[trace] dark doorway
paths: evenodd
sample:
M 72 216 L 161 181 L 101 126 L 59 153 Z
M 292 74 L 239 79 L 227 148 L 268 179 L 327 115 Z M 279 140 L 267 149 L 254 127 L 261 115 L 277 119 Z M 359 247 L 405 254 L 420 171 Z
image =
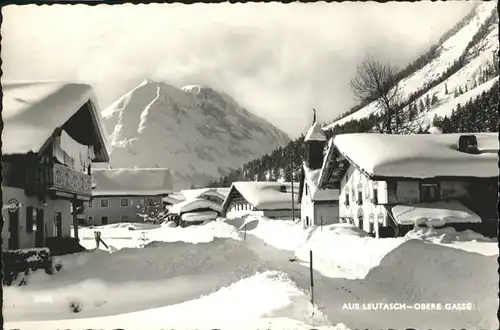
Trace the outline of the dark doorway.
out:
M 103 225 L 107 225 L 109 221 L 108 222 L 108 217 L 106 216 L 102 216 L 101 219 L 101 224 Z
M 35 246 L 38 247 L 43 247 L 45 244 L 45 228 L 44 213 L 44 209 L 37 209 L 36 216 L 36 225 L 35 242 Z
M 60 212 L 56 214 L 55 219 L 56 233 L 56 237 L 62 237 L 62 215 Z
M 14 211 L 9 211 L 9 230 L 10 236 L 8 245 L 10 250 L 19 249 L 19 209 L 18 209 Z

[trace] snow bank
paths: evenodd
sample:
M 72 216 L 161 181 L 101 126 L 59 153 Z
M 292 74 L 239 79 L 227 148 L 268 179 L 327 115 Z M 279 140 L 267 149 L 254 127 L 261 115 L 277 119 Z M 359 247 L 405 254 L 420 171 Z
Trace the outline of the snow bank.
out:
M 248 231 L 250 229 L 247 228 L 248 233 L 254 235 L 269 244 L 279 249 L 288 250 L 292 251 L 305 242 L 307 238 L 307 234 L 300 223 L 296 223 L 292 221 L 280 220 L 273 220 L 265 218 L 260 218 L 255 229 Z
M 458 231 L 451 227 L 439 228 L 441 229 L 429 228 L 417 228 L 407 233 L 405 237 L 407 239 L 418 239 L 424 241 L 442 245 L 467 251 L 489 256 L 498 255 L 499 253 L 497 239 L 489 238 L 470 230 Z
M 496 242 L 496 239 L 486 237 L 481 234 L 471 231 L 472 230 L 458 231 L 451 227 L 447 227 L 438 229 L 432 228 L 420 228 L 414 229 L 406 234 L 405 237 L 409 239 L 419 239 L 429 241 L 435 243 L 445 243 L 469 241 L 486 242 Z
M 496 293 L 498 288 L 498 281 L 496 257 L 490 257 L 415 240 L 409 240 L 399 246 L 384 257 L 379 266 L 371 269 L 361 287 L 370 288 L 373 293 L 383 293 L 384 300 L 388 302 L 402 301 L 408 304 L 431 302 L 444 304 L 470 303 L 473 310 L 463 312 L 444 310 L 438 313 L 425 312 L 425 321 L 422 320 L 423 313 L 405 313 L 404 316 L 407 326 L 441 328 L 493 329 L 498 327 L 496 312 L 498 308 L 498 298 Z M 371 295 L 367 290 L 366 294 L 361 300 L 365 301 L 370 300 Z
M 428 203 L 421 203 L 409 205 L 399 205 L 392 207 L 392 211 L 395 218 L 398 223 L 403 225 L 420 224 L 425 224 L 436 227 L 443 226 L 449 223 L 480 223 L 481 219 L 477 214 L 470 210 L 458 201 L 438 201 L 440 202 Z
M 404 239 L 377 239 L 368 237 L 366 233 L 354 226 L 347 224 L 334 224 L 327 226 L 323 226 L 323 229 L 316 226 L 311 228 L 308 233 L 308 240 L 303 244 L 299 246 L 295 252 L 296 257 L 305 262 L 309 262 L 309 251 L 313 250 L 313 267 L 326 277 L 336 278 L 361 279 L 365 277 L 372 268 L 378 265 L 384 256 L 402 243 Z
M 211 242 L 216 238 L 228 238 L 240 240 L 241 236 L 237 229 L 223 221 L 212 221 L 202 225 L 183 228 L 177 227 L 171 227 L 169 223 L 161 225 L 146 224 L 126 223 L 115 224 L 97 227 L 91 229 L 83 228 L 79 228 L 80 243 L 87 249 L 95 249 L 94 229 L 101 231 L 101 237 L 106 244 L 110 247 L 110 252 L 112 252 L 126 248 L 139 248 L 145 243 L 153 241 L 170 242 L 203 243 Z M 100 249 L 107 250 L 106 247 L 101 244 Z M 128 227 L 137 229 L 129 231 Z
M 113 316 L 72 320 L 63 320 L 39 322 L 17 322 L 7 323 L 8 328 L 33 329 L 40 330 L 62 328 L 80 329 L 103 328 L 107 327 L 133 329 L 155 328 L 188 329 L 202 328 L 213 329 L 217 328 L 252 329 L 265 328 L 288 329 L 314 329 L 349 330 L 341 324 L 335 327 L 328 326 L 328 322 L 319 310 L 315 313 L 314 320 L 310 316 L 310 306 L 307 295 L 296 287 L 287 275 L 281 272 L 266 271 L 244 279 L 207 296 L 180 304 Z M 192 311 L 196 311 L 196 317 L 193 317 Z M 241 301 L 245 302 L 242 309 Z
M 190 244 L 182 242 L 151 242 L 142 249 L 123 249 L 111 254 L 101 251 L 88 252 L 59 259 L 63 265 L 61 271 L 31 284 L 28 278 L 28 286 L 4 288 L 5 301 L 3 313 L 7 320 L 30 320 L 72 318 L 77 317 L 68 305 L 79 305 L 78 317 L 90 317 L 130 312 L 177 303 L 197 298 L 201 295 L 213 292 L 219 288 L 266 269 L 264 262 L 256 255 L 247 249 L 242 241 L 216 238 L 210 242 L 199 244 Z
M 352 162 L 371 176 L 418 178 L 427 178 L 439 176 L 464 176 L 489 178 L 498 176 L 498 158 L 499 142 L 497 133 L 470 133 L 477 137 L 478 147 L 480 154 L 471 154 L 458 151 L 457 146 L 459 137 L 467 133 L 453 134 L 422 134 L 400 135 L 356 133 L 352 134 L 344 134 L 335 136 L 334 143 L 337 149 Z

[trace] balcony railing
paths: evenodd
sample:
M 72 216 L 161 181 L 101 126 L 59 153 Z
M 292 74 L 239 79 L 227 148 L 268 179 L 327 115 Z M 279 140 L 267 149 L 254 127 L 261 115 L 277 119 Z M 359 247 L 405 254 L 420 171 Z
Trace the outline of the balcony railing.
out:
M 55 164 L 51 167 L 47 166 L 38 166 L 30 173 L 28 173 L 28 178 L 27 193 L 30 195 L 43 195 L 49 191 L 56 191 L 88 197 L 91 197 L 92 193 L 92 183 L 91 176 L 75 171 L 68 167 L 59 164 Z

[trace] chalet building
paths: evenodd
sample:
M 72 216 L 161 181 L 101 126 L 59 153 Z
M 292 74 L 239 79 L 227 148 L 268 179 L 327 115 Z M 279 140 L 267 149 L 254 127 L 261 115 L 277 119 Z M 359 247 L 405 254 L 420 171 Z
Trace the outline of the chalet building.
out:
M 289 183 L 267 182 L 234 182 L 231 186 L 228 194 L 222 206 L 222 217 L 235 218 L 251 214 L 264 216 L 270 218 L 290 218 L 300 216 L 300 210 L 298 200 L 298 185 Z
M 340 203 L 339 216 L 342 221 L 349 222 L 378 237 L 397 236 L 403 235 L 417 225 L 431 225 L 435 227 L 452 226 L 459 230 L 469 228 L 490 236 L 495 236 L 498 219 L 497 209 L 498 187 L 498 160 L 499 142 L 497 133 L 476 133 L 472 134 L 424 134 L 402 135 L 362 134 L 350 134 L 338 135 L 331 140 L 319 178 L 319 187 L 335 186 L 340 189 Z
M 305 158 L 301 171 L 300 180 L 300 188 L 299 192 L 301 211 L 301 221 L 304 228 L 314 225 L 326 225 L 339 222 L 339 190 L 330 188 L 318 189 L 318 181 L 321 168 L 323 164 L 324 152 L 327 139 L 325 134 L 320 125 L 314 118 L 312 127 L 308 131 L 304 138 Z
M 2 114 L 4 125 L 2 137 L 3 193 L 2 216 L 4 220 L 2 235 L 4 249 L 14 249 L 53 246 L 71 239 L 71 223 L 74 228 L 74 241 L 78 242 L 77 212 L 71 212 L 71 209 L 81 209 L 82 204 L 91 200 L 91 162 L 108 162 L 109 158 L 106 143 L 106 134 L 102 126 L 100 113 L 91 87 L 83 84 L 44 82 L 20 82 L 18 83 L 2 83 L 3 95 L 3 105 Z
M 92 193 L 92 201 L 85 206 L 85 223 L 89 225 L 102 225 L 125 222 L 141 222 L 154 219 L 164 208 L 163 198 L 173 192 L 173 183 L 170 171 L 166 168 L 130 168 L 126 169 L 95 169 L 93 174 L 94 186 Z

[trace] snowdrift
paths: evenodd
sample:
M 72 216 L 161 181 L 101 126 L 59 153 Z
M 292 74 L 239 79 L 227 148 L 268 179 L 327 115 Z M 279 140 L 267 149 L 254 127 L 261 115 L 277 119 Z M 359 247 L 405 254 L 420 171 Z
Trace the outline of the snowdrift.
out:
M 206 211 L 202 212 L 192 212 L 184 213 L 181 217 L 182 220 L 188 222 L 206 221 L 210 220 L 214 220 L 218 217 L 218 213 L 214 211 Z
M 73 320 L 59 320 L 40 322 L 17 322 L 8 324 L 9 328 L 44 330 L 65 328 L 78 329 L 113 328 L 140 329 L 151 328 L 186 329 L 198 329 L 202 328 L 211 329 L 221 328 L 234 329 L 258 329 L 262 328 L 285 329 L 311 329 L 348 330 L 345 326 L 339 325 L 335 327 L 328 326 L 328 322 L 322 313 L 318 310 L 312 318 L 309 299 L 306 293 L 296 287 L 295 283 L 284 272 L 266 271 L 244 279 L 207 296 L 180 304 L 114 316 Z M 242 298 L 245 302 L 245 308 L 241 308 Z M 196 318 L 191 314 L 196 310 Z
M 28 289 L 15 287 L 4 289 L 5 301 L 11 302 L 4 305 L 4 316 L 11 321 L 53 319 L 99 316 L 124 313 L 178 303 L 211 293 L 222 287 L 266 269 L 264 262 L 254 253 L 246 248 L 243 241 L 217 238 L 210 242 L 202 244 L 151 242 L 142 249 L 123 249 L 111 254 L 103 251 L 88 252 L 61 258 L 63 266 L 61 271 L 51 276 L 34 275 L 35 280 L 28 278 Z M 79 312 L 75 314 L 68 306 L 72 304 L 78 306 Z M 40 304 L 41 298 L 51 303 Z
M 426 243 L 418 240 L 409 240 L 392 251 L 382 259 L 379 266 L 371 269 L 361 287 L 384 294 L 379 296 L 390 302 L 403 302 L 407 304 L 431 302 L 445 304 L 471 303 L 474 308 L 470 311 L 444 311 L 433 313 L 426 313 L 423 321 L 421 313 L 404 313 L 406 327 L 415 327 L 450 328 L 455 327 L 471 329 L 481 328 L 486 329 L 497 328 L 496 312 L 498 308 L 498 300 L 497 295 L 498 281 L 496 257 L 486 256 L 438 245 Z M 369 296 L 365 295 L 362 299 L 366 301 Z M 480 278 L 481 285 L 477 285 Z
M 379 264 L 383 257 L 403 242 L 403 239 L 375 239 L 370 237 L 364 232 L 358 228 L 349 224 L 334 224 L 321 228 L 316 226 L 308 230 L 307 234 L 306 241 L 295 250 L 295 256 L 302 261 L 309 261 L 309 251 L 312 250 L 314 254 L 314 267 L 324 276 L 334 278 L 363 279 L 371 269 Z

